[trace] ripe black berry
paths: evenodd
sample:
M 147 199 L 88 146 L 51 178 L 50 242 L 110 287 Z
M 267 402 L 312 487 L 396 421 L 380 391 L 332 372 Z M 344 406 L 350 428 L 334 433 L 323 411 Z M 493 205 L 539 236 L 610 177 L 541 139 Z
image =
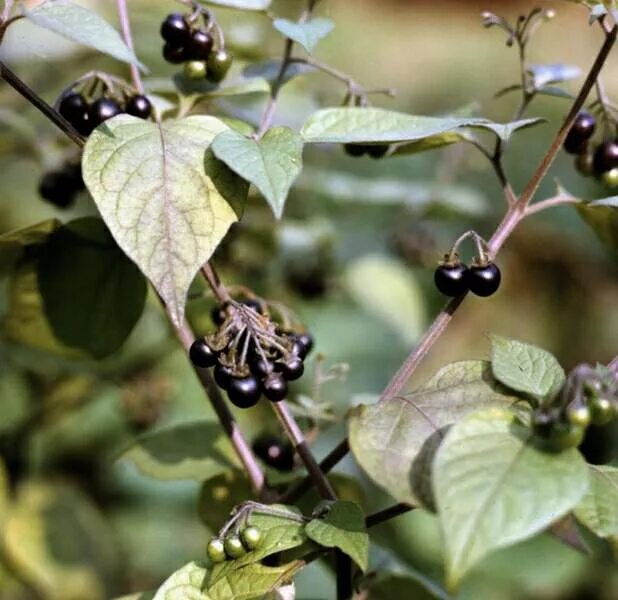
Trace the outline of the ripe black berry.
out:
M 89 110 L 89 119 L 94 129 L 105 121 L 116 116 L 122 112 L 120 105 L 114 99 L 102 97 L 95 101 L 91 106 Z
M 258 353 L 250 358 L 249 365 L 251 371 L 254 375 L 260 379 L 264 379 L 271 373 L 274 371 L 274 364 L 269 360 L 264 358 Z
M 257 457 L 261 459 L 264 463 L 273 468 L 282 471 L 291 471 L 294 467 L 294 450 L 291 444 L 287 440 L 283 440 L 271 435 L 262 435 L 254 441 L 252 448 Z
M 367 145 L 367 153 L 371 158 L 378 159 L 383 157 L 387 153 L 389 149 L 389 145 Z
M 207 62 L 207 79 L 214 83 L 218 83 L 224 79 L 232 63 L 232 55 L 225 49 L 222 48 L 209 54 Z
M 65 208 L 69 206 L 73 203 L 77 190 L 74 175 L 62 169 L 61 171 L 46 173 L 42 178 L 39 184 L 38 190 L 41 197 L 59 208 Z
M 294 344 L 294 348 L 297 351 L 292 351 L 304 360 L 306 356 L 310 353 L 314 345 L 314 337 L 308 332 L 296 335 Z
M 228 388 L 232 375 L 232 370 L 228 367 L 218 363 L 215 367 L 213 374 L 216 382 L 219 387 L 225 390 Z
M 353 144 L 349 143 L 344 145 L 344 151 L 350 156 L 355 157 L 359 157 L 365 154 L 368 150 L 368 146 L 361 144 Z
M 194 341 L 189 350 L 190 361 L 196 366 L 202 368 L 208 368 L 214 366 L 217 362 L 217 353 L 210 347 L 206 341 L 202 338 Z
M 467 277 L 469 290 L 476 295 L 482 297 L 488 297 L 495 293 L 499 288 L 501 280 L 501 273 L 498 267 L 493 262 L 486 265 L 474 265 L 469 268 Z
M 169 43 L 166 43 L 163 48 L 163 56 L 166 61 L 172 64 L 180 64 L 188 60 L 187 52 L 185 48 L 181 47 L 175 46 Z
M 240 408 L 248 408 L 254 406 L 259 400 L 261 392 L 258 380 L 253 376 L 240 378 L 230 377 L 227 389 L 229 400 L 236 406 Z
M 128 114 L 143 119 L 147 119 L 151 116 L 152 110 L 152 105 L 148 98 L 144 95 L 134 95 L 127 101 L 125 109 Z
M 584 150 L 587 142 L 593 134 L 596 126 L 596 121 L 593 116 L 585 112 L 580 112 L 575 120 L 564 142 L 564 148 L 567 153 L 578 154 Z
M 468 270 L 467 266 L 461 263 L 455 264 L 442 264 L 435 269 L 434 278 L 434 282 L 438 290 L 444 295 L 452 297 L 460 296 L 468 291 Z
M 161 25 L 160 32 L 162 38 L 167 42 L 177 47 L 184 46 L 188 43 L 190 35 L 190 28 L 182 14 L 176 13 L 172 13 L 167 16 Z
M 214 41 L 211 35 L 204 31 L 196 30 L 191 33 L 190 38 L 186 46 L 189 57 L 192 60 L 200 60 L 204 61 L 207 60 L 212 50 Z
M 277 402 L 283 400 L 287 395 L 288 387 L 286 379 L 279 373 L 270 373 L 264 381 L 262 385 L 263 392 L 267 399 L 273 402 Z
M 291 356 L 285 363 L 276 363 L 276 370 L 282 372 L 283 376 L 289 381 L 293 381 L 299 379 L 304 374 L 304 367 L 303 360 L 299 357 L 295 356 Z
M 607 141 L 600 145 L 597 149 L 594 155 L 594 169 L 596 174 L 599 175 L 618 167 L 618 143 L 615 141 Z
M 63 117 L 68 121 L 77 129 L 82 126 L 88 115 L 88 103 L 82 95 L 78 93 L 70 93 L 64 96 L 59 105 L 58 110 Z

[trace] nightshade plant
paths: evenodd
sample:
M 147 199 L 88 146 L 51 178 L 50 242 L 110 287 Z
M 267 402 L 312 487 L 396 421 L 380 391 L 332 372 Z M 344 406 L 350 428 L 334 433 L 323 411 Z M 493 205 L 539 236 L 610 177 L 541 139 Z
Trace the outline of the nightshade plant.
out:
M 510 275 L 497 266 L 499 251 L 522 220 L 558 205 L 572 204 L 610 246 L 618 244 L 618 203 L 615 196 L 586 203 L 559 187 L 554 196 L 538 200 L 539 186 L 562 147 L 577 157 L 578 169 L 617 184 L 616 109 L 603 90 L 600 73 L 616 42 L 618 11 L 601 3 L 580 1 L 603 40 L 576 96 L 571 97 L 560 85 L 579 76 L 577 69 L 563 65 L 529 65 L 528 44 L 555 11 L 537 8 L 513 21 L 483 12 L 482 25 L 502 34 L 519 55 L 519 81 L 496 95 L 518 94 L 520 101 L 510 123 L 495 123 L 466 108 L 447 116 L 417 116 L 373 106 L 392 90 L 368 90 L 345 73 L 312 57 L 313 48 L 335 28 L 332 20 L 317 15 L 322 3 L 309 0 L 295 22 L 269 13 L 269 0 L 170 1 L 170 14 L 160 27 L 164 58 L 173 65 L 185 64 L 171 81 L 142 79 L 146 70 L 134 53 L 126 0 L 116 1 L 122 36 L 96 14 L 67 0 L 47 0 L 35 8 L 6 0 L 0 18 L 0 43 L 9 26 L 24 19 L 125 62 L 130 70 L 130 82 L 104 72 L 89 72 L 67 86 L 52 107 L 3 62 L 0 75 L 14 90 L 43 113 L 81 152 L 81 173 L 74 159 L 41 179 L 40 195 L 60 209 L 72 203 L 84 182 L 99 214 L 67 222 L 47 221 L 0 237 L 0 267 L 15 291 L 26 285 L 41 299 L 37 308 L 51 340 L 43 350 L 62 351 L 65 360 L 108 357 L 122 347 L 144 310 L 149 281 L 220 423 L 191 422 L 146 433 L 123 453 L 146 473 L 162 479 L 196 478 L 203 484 L 200 512 L 214 534 L 194 561 L 174 572 L 151 596 L 138 594 L 130 598 L 228 600 L 294 597 L 294 576 L 312 561 L 333 559 L 339 600 L 367 591 L 372 598 L 377 577 L 369 553 L 371 528 L 414 509 L 436 513 L 443 533 L 445 581 L 434 584 L 419 576 L 424 593 L 445 597 L 456 590 L 471 569 L 492 552 L 550 530 L 562 541 L 583 548 L 582 531 L 618 548 L 618 471 L 614 466 L 588 464 L 578 449 L 589 427 L 605 427 L 618 413 L 618 358 L 608 365 L 582 364 L 567 374 L 550 353 L 526 343 L 492 335 L 490 361 L 468 360 L 445 365 L 431 379 L 411 392 L 406 389 L 415 369 L 448 326 L 468 293 L 490 297 Z M 357 405 L 347 416 L 349 436 L 318 464 L 309 445 L 333 418 L 324 404 L 295 396 L 287 384 L 300 379 L 313 346 L 321 346 L 291 308 L 276 299 L 265 299 L 243 285 L 227 285 L 216 271 L 213 254 L 242 215 L 250 184 L 259 191 L 277 219 L 283 218 L 287 196 L 303 168 L 303 147 L 326 144 L 379 161 L 460 143 L 483 155 L 494 170 L 504 195 L 505 215 L 488 240 L 469 230 L 443 251 L 435 273 L 436 287 L 450 298 L 375 403 Z M 261 12 L 284 38 L 283 55 L 276 63 L 235 74 L 217 13 L 219 7 Z M 503 159 L 512 136 L 543 121 L 528 115 L 539 94 L 568 99 L 570 108 L 526 186 L 518 193 L 509 182 Z M 273 124 L 286 82 L 319 71 L 342 85 L 341 105 L 319 108 L 299 130 Z M 368 515 L 328 473 L 351 451 L 360 468 L 397 503 Z M 207 114 L 199 109 L 202 100 L 248 93 L 267 95 L 260 121 L 248 124 L 222 112 Z M 19 570 L 28 559 L 14 548 L 20 513 L 13 495 L 1 496 L 0 527 L 8 563 Z M 260 414 L 273 410 L 280 426 L 250 442 L 228 404 L 255 412 L 261 395 Z M 186 304 L 194 289 L 208 290 L 215 302 L 208 329 L 196 335 L 186 318 Z M 222 515 L 214 504 L 221 481 L 232 481 L 248 494 Z M 2 445 L 9 486 L 19 482 L 20 454 L 11 436 Z M 24 579 L 39 593 L 53 598 L 43 579 L 27 569 Z M 323 373 L 319 355 L 317 392 L 335 373 Z M 469 243 L 476 256 L 468 267 L 459 258 Z M 320 500 L 307 507 L 303 501 L 310 492 Z M 77 293 L 82 309 L 64 300 Z M 136 422 L 136 429 L 148 427 L 149 418 Z

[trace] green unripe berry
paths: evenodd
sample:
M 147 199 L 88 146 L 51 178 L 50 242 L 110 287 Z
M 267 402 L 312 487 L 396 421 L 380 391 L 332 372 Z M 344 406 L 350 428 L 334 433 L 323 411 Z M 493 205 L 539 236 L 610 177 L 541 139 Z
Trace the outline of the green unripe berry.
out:
M 210 54 L 207 63 L 207 79 L 214 83 L 218 83 L 224 79 L 231 66 L 233 59 L 232 55 L 227 50 L 222 48 Z
M 242 557 L 246 552 L 245 548 L 240 538 L 236 535 L 230 535 L 225 539 L 224 544 L 224 548 L 225 552 L 229 558 L 236 559 Z
M 583 441 L 585 433 L 585 428 L 577 424 L 558 422 L 552 428 L 549 438 L 546 440 L 547 444 L 547 449 L 554 452 L 558 452 L 579 446 Z
M 603 183 L 608 187 L 613 188 L 618 187 L 618 168 L 614 168 L 604 173 L 603 173 L 601 178 Z
M 612 421 L 616 416 L 616 407 L 612 401 L 603 397 L 596 397 L 591 399 L 589 404 L 591 416 L 591 422 L 595 425 L 605 425 Z
M 259 545 L 262 539 L 262 533 L 258 527 L 250 526 L 243 529 L 240 533 L 241 540 L 243 544 L 247 550 L 252 550 L 256 549 Z
M 567 407 L 566 412 L 566 416 L 569 423 L 573 425 L 577 425 L 586 428 L 590 424 L 591 420 L 591 415 L 590 410 L 587 405 L 582 404 L 573 406 L 573 405 Z
M 226 560 L 226 553 L 223 540 L 216 538 L 212 538 L 208 544 L 206 550 L 208 558 L 214 563 L 222 562 Z
M 207 72 L 207 67 L 205 61 L 190 61 L 184 64 L 184 70 L 185 76 L 189 79 L 193 80 L 197 80 L 206 78 Z

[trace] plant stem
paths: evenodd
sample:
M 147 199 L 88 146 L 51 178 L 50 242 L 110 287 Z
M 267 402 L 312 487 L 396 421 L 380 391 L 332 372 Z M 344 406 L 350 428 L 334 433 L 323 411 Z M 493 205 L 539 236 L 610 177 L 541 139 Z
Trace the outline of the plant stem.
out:
M 415 507 L 405 503 L 398 503 L 380 511 L 371 514 L 366 517 L 365 522 L 366 527 L 370 528 L 403 514 L 404 514 L 413 510 L 417 507 Z
M 85 143 L 84 139 L 67 120 L 35 92 L 24 82 L 4 63 L 0 60 L 0 77 L 3 79 L 31 104 L 36 108 L 63 132 L 79 147 L 83 147 Z
M 122 35 L 127 46 L 133 53 L 134 49 L 134 45 L 132 36 L 129 16 L 127 8 L 126 0 L 117 0 L 117 9 Z M 139 94 L 145 93 L 138 66 L 132 63 L 131 63 L 130 68 L 133 84 Z
M 222 304 L 230 300 L 230 295 L 226 287 L 222 284 L 213 264 L 208 262 L 202 267 L 201 271 L 205 278 L 210 288 L 218 302 Z
M 577 204 L 581 203 L 581 200 L 572 196 L 562 194 L 535 203 L 528 206 L 524 215 L 527 217 L 547 209 L 568 204 Z

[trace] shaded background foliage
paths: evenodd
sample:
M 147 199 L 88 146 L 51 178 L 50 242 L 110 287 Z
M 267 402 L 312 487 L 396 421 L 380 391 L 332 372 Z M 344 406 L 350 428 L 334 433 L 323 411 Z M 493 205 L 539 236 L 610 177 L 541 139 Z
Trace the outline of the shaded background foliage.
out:
M 19 284 L 0 279 L 0 441 L 8 479 L 17 482 L 18 514 L 5 524 L 0 493 L 0 524 L 4 539 L 0 575 L 0 598 L 107 598 L 132 590 L 151 589 L 180 565 L 201 554 L 210 531 L 225 517 L 212 507 L 212 497 L 227 506 L 249 494 L 241 483 L 218 479 L 199 495 L 199 480 L 155 481 L 142 475 L 129 458 L 116 459 L 136 435 L 155 427 L 214 417 L 152 294 L 137 326 L 120 352 L 96 362 L 61 346 L 41 318 L 41 303 L 26 260 L 20 268 Z M 432 286 L 432 266 L 457 234 L 472 227 L 484 235 L 491 232 L 503 209 L 500 191 L 483 158 L 467 147 L 456 146 L 442 151 L 381 161 L 347 158 L 339 148 L 306 147 L 304 172 L 293 189 L 281 223 L 275 223 L 264 202 L 251 198 L 243 221 L 234 227 L 214 258 L 226 282 L 252 286 L 258 293 L 290 304 L 314 332 L 326 365 L 349 364 L 347 380 L 327 384 L 320 392 L 340 418 L 364 394 L 378 394 L 443 301 Z M 506 281 L 492 301 L 470 299 L 415 376 L 420 383 L 449 361 L 488 356 L 487 332 L 523 339 L 552 351 L 567 370 L 581 362 L 609 362 L 618 349 L 617 262 L 571 208 L 561 208 L 528 221 L 512 237 L 499 260 Z M 515 99 L 491 100 L 492 93 L 516 80 L 516 58 L 497 32 L 482 30 L 477 12 L 484 8 L 513 16 L 534 6 L 528 2 L 405 2 L 328 0 L 322 11 L 337 23 L 336 31 L 320 45 L 316 54 L 348 72 L 368 87 L 394 86 L 400 93 L 392 100 L 376 97 L 376 104 L 416 114 L 448 112 L 480 99 L 484 115 L 497 121 L 509 120 Z M 618 593 L 617 575 L 604 556 L 584 557 L 544 535 L 487 559 L 465 583 L 457 599 L 614 598 Z M 35 192 L 39 176 L 73 151 L 54 129 L 4 85 L 0 89 L 0 233 L 52 218 L 64 221 L 97 214 L 89 197 L 82 195 L 73 209 L 60 212 L 43 203 Z M 96 68 L 127 76 L 122 65 L 18 23 L 7 34 L 6 58 L 48 102 L 84 71 Z M 434 517 L 416 511 L 376 530 L 372 567 L 440 577 L 440 543 Z M 582 10 L 567 3 L 547 2 L 560 12 L 530 47 L 531 60 L 589 66 L 600 36 L 583 26 Z M 515 188 L 519 190 L 544 151 L 568 104 L 562 99 L 538 99 L 529 114 L 547 118 L 547 124 L 516 135 L 505 162 Z M 234 54 L 249 61 L 280 55 L 283 42 L 263 17 L 217 10 Z M 295 79 L 284 90 L 276 124 L 298 126 L 319 106 L 340 104 L 344 91 L 320 74 Z M 160 56 L 159 22 L 175 6 L 172 2 L 137 0 L 130 3 L 138 57 L 151 68 L 151 78 L 168 77 L 174 71 Z M 361 501 L 368 510 L 380 507 L 384 498 L 348 459 L 339 469 L 344 497 Z M 315 564 L 297 576 L 298 598 L 332 598 L 333 573 L 327 565 Z M 568 156 L 561 155 L 552 173 L 574 194 L 587 198 L 609 195 L 598 183 L 578 177 Z M 203 112 L 235 114 L 249 120 L 259 119 L 263 95 L 201 103 Z M 212 301 L 196 281 L 187 309 L 197 331 L 209 331 Z M 237 416 L 250 435 L 278 429 L 269 412 L 259 410 Z M 342 435 L 343 425 L 335 423 L 321 437 L 315 451 L 321 456 Z M 392 577 L 371 597 L 390 598 L 406 584 Z M 617 93 L 615 55 L 603 71 L 610 93 Z M 301 3 L 278 0 L 276 14 L 295 16 Z M 295 391 L 311 394 L 311 370 Z M 92 3 L 114 23 L 113 7 Z M 16 311 L 26 298 L 30 313 Z M 360 477 L 361 486 L 345 477 L 345 473 Z M 550 195 L 553 183 L 549 177 L 543 191 Z M 382 285 L 372 285 L 377 272 Z

